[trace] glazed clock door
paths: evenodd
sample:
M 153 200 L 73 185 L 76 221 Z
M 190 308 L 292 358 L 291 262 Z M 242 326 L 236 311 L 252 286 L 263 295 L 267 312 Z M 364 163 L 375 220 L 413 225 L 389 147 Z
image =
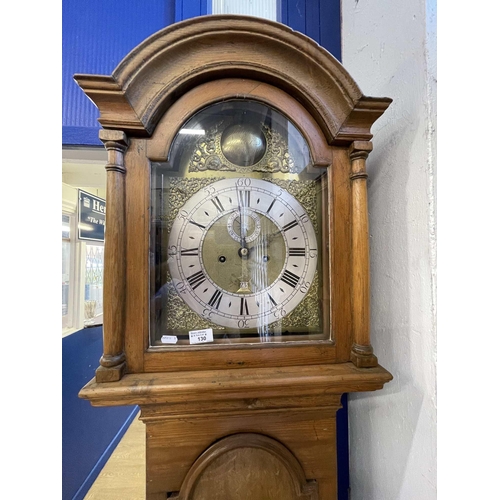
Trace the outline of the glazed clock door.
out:
M 151 318 L 151 347 L 166 345 L 187 346 L 192 344 L 191 331 L 209 330 L 209 334 L 196 342 L 196 346 L 235 343 L 287 342 L 327 338 L 323 303 L 328 293 L 323 275 L 323 251 L 321 243 L 326 221 L 323 212 L 326 173 L 324 168 L 312 167 L 308 145 L 295 126 L 278 111 L 257 101 L 235 99 L 209 106 L 196 114 L 181 126 L 172 145 L 168 162 L 152 164 L 152 187 L 153 213 L 151 246 L 155 251 L 154 269 L 151 290 L 155 303 Z

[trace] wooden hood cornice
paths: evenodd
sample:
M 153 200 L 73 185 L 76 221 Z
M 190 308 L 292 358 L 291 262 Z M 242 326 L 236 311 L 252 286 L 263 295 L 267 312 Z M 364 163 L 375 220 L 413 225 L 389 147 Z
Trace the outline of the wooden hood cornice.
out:
M 254 17 L 230 15 L 213 15 L 193 18 L 166 28 L 152 35 L 128 54 L 110 76 L 76 74 L 75 80 L 100 111 L 99 123 L 105 128 L 119 130 L 133 136 L 151 136 L 160 118 L 179 97 L 201 83 L 223 78 L 246 78 L 271 84 L 287 92 L 304 106 L 317 121 L 329 144 L 344 145 L 356 140 L 371 140 L 370 128 L 393 100 L 387 98 L 366 97 L 342 65 L 328 52 L 311 39 L 282 24 Z

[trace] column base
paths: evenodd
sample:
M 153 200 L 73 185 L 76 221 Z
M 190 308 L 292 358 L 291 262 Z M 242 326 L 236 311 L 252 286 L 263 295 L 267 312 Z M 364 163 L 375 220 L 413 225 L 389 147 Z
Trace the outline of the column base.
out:
M 365 346 L 354 344 L 351 351 L 350 359 L 353 364 L 358 368 L 370 368 L 378 366 L 378 361 L 377 357 L 373 353 L 373 349 L 371 345 Z
M 119 363 L 121 364 L 110 367 L 99 366 L 96 371 L 95 377 L 96 383 L 111 382 L 117 382 L 123 377 L 125 370 L 126 362 Z

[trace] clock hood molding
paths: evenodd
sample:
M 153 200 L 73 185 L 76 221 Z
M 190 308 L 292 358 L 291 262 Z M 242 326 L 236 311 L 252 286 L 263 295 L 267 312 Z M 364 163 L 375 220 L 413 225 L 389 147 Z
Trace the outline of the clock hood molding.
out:
M 366 97 L 342 65 L 328 52 L 311 39 L 282 24 L 254 17 L 230 15 L 211 15 L 193 18 L 170 26 L 152 35 L 130 52 L 121 62 L 110 76 L 76 74 L 74 79 L 100 111 L 99 121 L 103 128 L 119 130 L 133 136 L 151 136 L 161 117 L 178 98 L 193 88 L 203 83 L 224 78 L 248 78 L 273 85 L 289 94 L 302 104 L 316 120 L 329 144 L 344 145 L 357 140 L 371 140 L 370 128 L 393 101 L 389 98 Z

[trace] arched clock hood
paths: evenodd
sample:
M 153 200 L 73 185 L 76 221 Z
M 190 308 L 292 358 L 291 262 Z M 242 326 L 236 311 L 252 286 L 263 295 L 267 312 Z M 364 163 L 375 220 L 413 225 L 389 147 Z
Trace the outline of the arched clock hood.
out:
M 390 104 L 392 99 L 364 96 L 360 89 L 337 59 L 311 39 L 280 23 L 253 17 L 229 15 L 213 15 L 193 18 L 166 28 L 152 35 L 130 52 L 119 64 L 110 76 L 76 74 L 74 78 L 100 111 L 99 123 L 105 128 L 120 130 L 131 135 L 151 137 L 159 120 L 177 98 L 202 83 L 223 78 L 246 78 L 270 84 L 286 92 L 300 102 L 319 124 L 329 145 L 344 145 L 356 140 L 371 140 L 370 128 Z

